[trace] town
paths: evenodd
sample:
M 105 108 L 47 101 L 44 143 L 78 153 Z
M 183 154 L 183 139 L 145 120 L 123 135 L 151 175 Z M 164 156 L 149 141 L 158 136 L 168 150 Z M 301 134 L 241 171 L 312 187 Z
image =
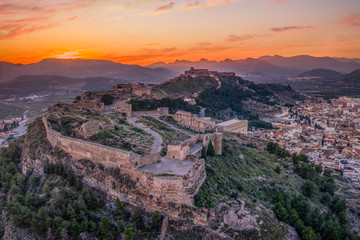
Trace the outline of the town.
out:
M 25 116 L 13 118 L 5 120 L 1 120 L 0 123 L 0 149 L 4 147 L 7 147 L 11 141 L 25 134 L 27 131 L 26 122 L 27 124 L 28 119 L 25 114 Z
M 355 98 L 341 97 L 337 99 L 326 100 L 313 98 L 309 100 L 301 101 L 297 102 L 295 106 L 282 106 L 282 114 L 276 115 L 277 119 L 272 122 L 274 128 L 249 131 L 249 135 L 258 137 L 276 142 L 282 147 L 293 153 L 304 153 L 309 156 L 309 160 L 315 164 L 319 164 L 325 167 L 342 171 L 344 177 L 353 182 L 355 186 L 360 187 L 360 146 L 359 142 L 360 132 L 360 98 Z

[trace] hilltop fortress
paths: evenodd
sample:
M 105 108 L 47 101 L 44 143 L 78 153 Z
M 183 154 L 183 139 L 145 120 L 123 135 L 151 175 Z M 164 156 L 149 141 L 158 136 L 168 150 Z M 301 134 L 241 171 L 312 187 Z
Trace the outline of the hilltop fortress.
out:
M 204 210 L 194 207 L 194 198 L 206 178 L 205 160 L 201 158 L 202 150 L 206 152 L 210 144 L 214 147 L 215 154 L 221 155 L 223 135 L 238 140 L 238 138 L 228 134 L 235 133 L 247 134 L 247 121 L 234 119 L 217 125 L 211 118 L 203 118 L 189 112 L 179 110 L 174 114 L 169 114 L 168 107 L 160 107 L 154 110 L 146 111 L 133 111 L 131 103 L 126 102 L 130 99 L 152 99 L 152 86 L 141 84 L 119 84 L 107 92 L 86 92 L 73 103 L 60 103 L 49 107 L 49 113 L 42 118 L 46 132 L 46 136 L 53 148 L 62 150 L 72 158 L 66 164 L 73 167 L 75 172 L 82 175 L 85 183 L 105 193 L 106 197 L 110 200 L 120 199 L 120 200 L 139 207 L 151 212 L 158 211 L 168 216 L 172 219 L 183 219 L 184 215 L 192 213 L 194 223 L 201 225 L 207 225 L 207 214 Z M 135 132 L 152 136 L 151 149 L 141 152 L 129 150 L 115 146 L 113 142 L 102 144 L 93 141 L 95 139 L 115 136 L 117 129 L 135 129 Z M 189 136 L 180 142 L 167 144 L 166 148 L 162 147 L 164 140 L 160 134 L 138 121 L 148 118 L 178 132 Z M 62 112 L 77 114 L 81 113 L 86 115 L 76 115 L 81 124 L 74 128 L 72 135 L 64 135 L 62 131 L 58 130 L 57 122 L 61 122 L 60 116 Z M 215 77 L 219 73 L 201 69 L 197 70 L 192 68 L 184 75 L 203 75 Z M 106 94 L 112 96 L 114 102 L 109 108 L 99 99 Z M 173 125 L 162 120 L 167 117 L 172 118 L 177 124 Z M 127 124 L 123 126 L 115 121 L 117 117 Z M 178 126 L 193 130 L 185 133 Z M 130 148 L 133 143 L 126 143 L 125 147 Z M 110 118 L 108 114 L 113 114 L 114 118 Z M 136 144 L 146 144 L 146 142 L 140 142 Z M 232 75 L 234 73 L 220 73 Z M 217 86 L 221 86 L 220 80 Z
M 127 178 L 132 187 L 122 185 L 113 180 L 101 182 L 99 179 L 95 179 L 85 175 L 84 180 L 88 185 L 96 187 L 101 186 L 103 192 L 104 190 L 110 199 L 114 199 L 118 198 L 123 201 L 136 205 L 152 212 L 157 211 L 169 216 L 174 219 L 179 219 L 182 211 L 187 208 L 193 210 L 194 202 L 194 198 L 206 177 L 205 164 L 204 159 L 200 159 L 202 148 L 206 149 L 211 141 L 217 154 L 222 154 L 222 133 L 216 133 L 198 134 L 177 145 L 168 145 L 166 155 L 162 157 L 160 152 L 156 152 L 144 155 L 140 155 L 133 152 L 119 149 L 88 141 L 87 139 L 96 134 L 103 129 L 113 130 L 114 126 L 100 121 L 92 120 L 85 123 L 75 130 L 78 138 L 65 136 L 53 129 L 52 124 L 48 121 L 47 116 L 43 116 L 42 120 L 46 130 L 46 134 L 47 138 L 53 147 L 63 150 L 71 156 L 74 162 L 88 160 L 95 164 L 99 164 L 106 169 L 119 169 L 119 173 Z M 146 115 L 144 116 L 168 115 L 166 108 L 162 108 L 155 111 L 131 112 L 128 117 L 139 116 Z M 194 217 L 194 221 L 203 226 L 206 222 L 206 216 L 199 212 L 199 215 Z M 183 207 L 179 209 L 170 204 L 176 204 Z

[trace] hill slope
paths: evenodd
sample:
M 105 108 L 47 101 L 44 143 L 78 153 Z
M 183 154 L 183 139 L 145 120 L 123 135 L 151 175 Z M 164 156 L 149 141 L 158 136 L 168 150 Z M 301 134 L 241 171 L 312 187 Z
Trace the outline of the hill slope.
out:
M 268 62 L 268 63 L 287 68 L 294 68 L 298 69 L 309 70 L 318 68 L 329 69 L 334 70 L 339 72 L 348 73 L 356 69 L 360 68 L 360 62 L 351 61 L 343 62 L 345 61 L 340 61 L 330 57 L 315 57 L 307 55 L 302 55 L 291 57 L 284 57 L 275 55 L 273 56 L 263 56 L 258 59 Z
M 60 76 L 50 75 L 23 75 L 25 76 L 20 76 L 9 82 L 4 83 L 0 85 L 0 98 L 5 98 L 11 96 L 22 96 L 30 94 L 39 94 L 43 93 L 50 94 L 54 94 L 58 92 L 79 92 L 87 90 L 109 90 L 113 86 L 120 83 L 124 83 L 126 81 L 119 79 L 105 78 L 101 77 L 81 78 L 76 78 Z
M 277 111 L 275 105 L 285 103 L 291 103 L 295 101 L 304 99 L 306 97 L 294 91 L 290 86 L 285 86 L 277 84 L 257 84 L 243 79 L 233 73 L 224 73 L 212 71 L 200 70 L 195 69 L 176 78 L 166 81 L 155 88 L 162 90 L 171 97 L 178 97 L 191 96 L 195 93 L 196 100 L 201 107 L 206 107 L 208 116 L 218 117 L 229 114 L 229 118 L 233 114 L 249 118 L 259 115 L 261 116 L 270 115 Z
M 340 73 L 339 72 L 327 69 L 323 69 L 317 68 L 319 69 L 313 69 L 309 71 L 304 72 L 297 75 L 299 77 L 314 77 L 330 79 L 333 78 L 338 78 L 344 75 Z
M 155 68 L 155 69 L 143 67 L 136 65 L 129 65 L 103 60 L 73 59 L 45 59 L 39 62 L 25 65 L 17 64 L 13 64 L 5 62 L 0 62 L 0 82 L 7 82 L 21 75 L 54 75 L 78 78 L 98 77 L 115 78 L 123 79 L 132 82 L 145 82 L 158 83 L 174 76 L 173 72 L 169 70 L 161 68 Z

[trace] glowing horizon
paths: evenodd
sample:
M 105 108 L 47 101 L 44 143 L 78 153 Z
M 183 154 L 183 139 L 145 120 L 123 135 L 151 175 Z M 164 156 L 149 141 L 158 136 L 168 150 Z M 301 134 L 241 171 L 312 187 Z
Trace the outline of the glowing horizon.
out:
M 202 58 L 213 60 L 256 58 L 265 55 L 280 55 L 286 57 L 300 55 L 322 56 L 356 58 L 360 58 L 360 13 L 355 10 L 360 9 L 360 1 L 356 0 L 197 0 L 170 1 L 166 0 L 137 0 L 127 1 L 105 0 L 29 0 L 25 1 L 14 0 L 12 1 L 0 1 L 0 61 L 25 64 L 37 62 L 47 58 L 72 59 L 98 59 L 131 64 L 146 65 L 157 62 L 173 62 L 177 60 L 197 61 Z

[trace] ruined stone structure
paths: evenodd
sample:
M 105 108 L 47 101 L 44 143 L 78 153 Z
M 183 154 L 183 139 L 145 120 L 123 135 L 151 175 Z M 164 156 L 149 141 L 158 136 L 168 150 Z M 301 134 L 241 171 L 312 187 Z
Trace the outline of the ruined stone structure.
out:
M 126 116 L 127 117 L 132 117 L 132 105 L 124 102 L 116 102 L 114 108 L 115 106 L 115 112 L 118 112 Z
M 227 121 L 217 124 L 216 126 L 219 131 L 230 132 L 237 133 L 241 133 L 247 135 L 248 131 L 248 120 L 243 120 L 234 119 Z
M 199 134 L 187 140 L 181 144 L 179 145 L 168 145 L 168 148 L 166 157 L 170 159 L 174 159 L 182 161 L 186 160 L 186 158 L 190 155 L 194 156 L 199 159 L 201 155 L 201 151 L 203 147 L 207 149 L 208 146 L 210 141 L 211 141 L 214 147 L 215 151 L 215 153 L 221 155 L 222 153 L 222 134 L 220 133 L 213 133 L 211 134 Z
M 115 105 L 115 112 L 118 112 L 123 114 L 124 116 L 129 117 L 148 116 L 159 116 L 168 115 L 168 108 L 166 107 L 157 108 L 156 110 L 148 111 L 132 111 L 132 105 L 124 102 L 117 102 Z
M 203 133 L 207 131 L 211 131 L 214 127 L 215 126 L 211 119 L 207 118 L 199 118 L 196 114 L 192 114 L 189 112 L 178 110 L 173 116 L 174 120 L 180 125 L 191 129 L 195 131 L 201 132 Z
M 111 91 L 116 93 L 119 94 L 128 93 L 132 95 L 133 96 L 151 96 L 152 92 L 152 87 L 148 85 L 146 85 L 142 83 L 131 83 L 129 84 L 119 84 L 110 89 L 112 90 Z
M 183 161 L 194 155 L 196 160 L 186 160 L 191 164 L 188 171 L 182 174 L 169 174 L 161 172 L 155 173 L 146 170 L 145 167 L 155 164 L 161 163 L 160 153 L 141 156 L 135 153 L 122 150 L 87 141 L 64 136 L 54 130 L 48 122 L 46 116 L 43 116 L 43 121 L 46 131 L 47 138 L 52 146 L 63 150 L 68 153 L 76 160 L 88 159 L 94 163 L 98 163 L 109 168 L 119 168 L 122 173 L 128 175 L 133 182 L 136 183 L 136 188 L 133 189 L 134 193 L 127 192 L 120 192 L 110 191 L 110 186 L 106 188 L 109 196 L 137 204 L 141 207 L 146 207 L 151 211 L 159 211 L 167 215 L 172 211 L 171 207 L 164 209 L 159 206 L 159 201 L 166 205 L 167 203 L 182 204 L 188 206 L 193 206 L 194 202 L 194 197 L 204 181 L 206 177 L 205 164 L 204 160 L 199 158 L 202 148 L 206 147 L 211 140 L 215 146 L 217 153 L 221 153 L 221 141 L 219 141 L 219 133 L 197 135 L 182 144 L 180 148 L 176 146 L 169 146 L 167 155 L 173 159 Z M 95 121 L 88 126 L 82 126 L 88 136 L 92 132 L 96 132 L 96 125 L 101 127 L 101 123 Z M 132 199 L 133 194 L 137 195 L 138 192 L 145 196 L 141 198 L 141 201 Z M 85 179 L 90 185 L 94 184 L 95 179 L 89 179 L 85 177 Z M 180 217 L 175 214 L 171 213 L 173 218 Z M 187 147 L 188 151 L 180 150 Z M 89 126 L 91 130 L 86 132 Z
M 78 137 L 85 139 L 87 139 L 96 134 L 102 129 L 109 130 L 115 130 L 115 125 L 111 123 L 100 122 L 100 121 L 95 120 L 91 120 L 87 122 L 82 124 L 79 128 L 75 129 L 75 135 Z

